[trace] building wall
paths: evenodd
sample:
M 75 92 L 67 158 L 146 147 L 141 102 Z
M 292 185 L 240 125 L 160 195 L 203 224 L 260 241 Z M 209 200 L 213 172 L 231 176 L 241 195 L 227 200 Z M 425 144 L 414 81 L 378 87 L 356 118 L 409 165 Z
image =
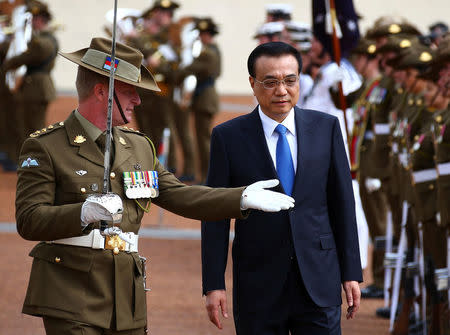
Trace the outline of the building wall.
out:
M 191 15 L 206 16 L 211 16 L 219 23 L 220 33 L 217 38 L 218 43 L 223 55 L 222 68 L 222 75 L 218 81 L 218 87 L 221 94 L 251 94 L 248 83 L 248 77 L 246 67 L 247 56 L 256 45 L 252 38 L 257 28 L 264 20 L 265 13 L 264 6 L 269 3 L 291 3 L 294 7 L 293 20 L 311 22 L 311 1 L 300 0 L 282 1 L 240 0 L 221 0 L 217 1 L 203 0 L 179 0 L 181 7 L 176 13 L 175 18 Z M 54 14 L 55 20 L 63 25 L 63 29 L 58 30 L 57 35 L 60 42 L 60 49 L 65 52 L 70 52 L 88 46 L 92 36 L 105 36 L 103 26 L 107 23 L 105 19 L 105 13 L 113 7 L 114 1 L 110 0 L 78 0 L 74 1 L 48 0 L 49 7 Z M 425 2 L 417 0 L 359 0 L 354 2 L 357 12 L 364 17 L 360 22 L 360 32 L 365 32 L 380 15 L 400 15 L 405 17 L 415 24 L 422 32 L 426 32 L 429 25 L 439 20 L 447 22 L 450 11 L 450 0 L 429 0 Z M 54 78 L 59 92 L 74 92 L 74 83 L 76 71 L 76 66 L 59 56 L 54 73 Z M 118 7 L 144 9 L 150 6 L 151 1 L 145 0 L 118 0 Z

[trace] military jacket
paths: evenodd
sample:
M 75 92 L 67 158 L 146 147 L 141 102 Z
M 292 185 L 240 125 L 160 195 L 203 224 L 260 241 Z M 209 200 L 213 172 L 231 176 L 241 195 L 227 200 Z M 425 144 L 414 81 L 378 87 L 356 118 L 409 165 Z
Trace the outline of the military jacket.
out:
M 28 45 L 28 49 L 23 53 L 5 61 L 2 67 L 3 71 L 13 70 L 23 65 L 27 65 L 27 71 L 20 88 L 21 98 L 27 101 L 38 101 L 49 102 L 55 98 L 56 94 L 53 82 L 51 78 L 50 73 L 54 66 L 56 56 L 59 48 L 56 39 L 50 31 L 42 31 L 44 32 L 35 33 Z
M 194 93 L 192 105 L 193 109 L 202 111 L 211 114 L 217 113 L 219 109 L 219 98 L 215 88 L 215 80 L 221 75 L 221 58 L 219 48 L 214 44 L 210 44 L 208 45 L 204 45 L 200 54 L 197 58 L 195 58 L 192 64 L 185 68 L 182 72 L 183 77 L 190 74 L 196 75 L 197 81 L 197 85 Z
M 418 124 L 419 128 L 412 139 L 409 151 L 410 156 L 411 176 L 411 181 L 414 192 L 414 201 L 417 219 L 422 222 L 429 220 L 434 219 L 436 212 L 436 176 L 435 163 L 433 158 L 435 153 L 434 147 L 433 136 L 434 127 L 433 126 L 433 117 L 432 112 L 426 109 L 422 109 L 420 115 L 416 116 L 415 124 Z
M 434 116 L 435 123 L 434 127 L 435 135 L 434 137 L 436 149 L 436 165 L 438 172 L 437 189 L 438 187 L 437 198 L 438 211 L 440 212 L 441 224 L 450 227 L 450 150 L 450 107 L 446 109 L 435 113 L 435 118 Z
M 27 240 L 41 241 L 29 254 L 34 258 L 27 292 L 23 308 L 24 314 L 43 315 L 73 320 L 104 328 L 110 328 L 114 308 L 116 313 L 115 329 L 120 330 L 144 327 L 146 320 L 146 309 L 142 267 L 137 253 L 120 252 L 117 256 L 110 250 L 105 250 L 49 243 L 53 240 L 83 235 L 80 218 L 82 204 L 90 193 L 99 193 L 98 188 L 102 185 L 104 157 L 97 145 L 86 134 L 73 112 L 66 121 L 50 126 L 46 129 L 32 134 L 23 145 L 19 164 L 16 200 L 16 220 L 19 234 Z M 122 178 L 122 172 L 156 170 L 159 178 L 159 196 L 154 199 L 154 203 L 177 214 L 199 220 L 215 220 L 234 217 L 241 217 L 240 200 L 243 188 L 231 189 L 213 189 L 202 186 L 187 186 L 178 181 L 171 173 L 167 172 L 154 156 L 150 143 L 141 133 L 122 127 L 115 127 L 113 131 L 115 155 L 110 174 L 111 190 L 123 199 L 123 215 L 120 227 L 125 232 L 138 233 L 144 212 L 134 199 L 129 199 L 125 196 Z

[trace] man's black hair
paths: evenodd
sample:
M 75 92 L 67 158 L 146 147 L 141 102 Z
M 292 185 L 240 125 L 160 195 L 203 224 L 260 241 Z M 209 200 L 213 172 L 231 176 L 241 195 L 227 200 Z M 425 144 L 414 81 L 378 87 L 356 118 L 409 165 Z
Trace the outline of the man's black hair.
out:
M 255 77 L 255 64 L 257 59 L 263 56 L 274 57 L 278 57 L 286 55 L 292 55 L 297 60 L 298 64 L 299 74 L 300 74 L 302 67 L 302 62 L 300 53 L 295 48 L 290 45 L 283 42 L 269 42 L 260 45 L 255 48 L 250 54 L 248 58 L 247 64 L 248 70 L 250 76 Z

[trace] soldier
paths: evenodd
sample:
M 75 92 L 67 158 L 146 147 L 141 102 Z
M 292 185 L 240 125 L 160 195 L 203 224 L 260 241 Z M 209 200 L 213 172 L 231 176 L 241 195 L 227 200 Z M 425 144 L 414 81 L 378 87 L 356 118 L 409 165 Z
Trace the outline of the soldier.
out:
M 144 11 L 142 15 L 143 22 L 137 36 L 133 35 L 125 38 L 127 44 L 141 51 L 144 55 L 144 63 L 154 74 L 160 88 L 161 92 L 154 92 L 143 90 L 138 90 L 142 100 L 142 104 L 136 108 L 136 118 L 140 131 L 150 135 L 158 149 L 162 143 L 163 130 L 168 127 L 171 133 L 168 163 L 170 171 L 175 172 L 176 168 L 175 142 L 174 140 L 176 133 L 172 113 L 173 104 L 174 70 L 177 66 L 177 57 L 175 51 L 163 52 L 171 49 L 160 47 L 169 44 L 169 27 L 172 22 L 174 11 L 179 8 L 179 4 L 170 0 L 156 0 L 150 8 Z
M 292 13 L 293 10 L 292 5 L 288 4 L 269 4 L 265 6 L 266 10 L 266 22 L 280 22 L 278 21 L 286 22 L 291 21 Z
M 374 179 L 370 177 L 370 167 L 372 163 L 369 154 L 373 141 L 373 134 L 370 104 L 376 99 L 378 92 L 378 87 L 381 75 L 378 66 L 378 60 L 376 56 L 376 47 L 374 41 L 362 38 L 359 42 L 355 49 L 352 49 L 353 61 L 356 71 L 361 74 L 364 80 L 363 84 L 357 92 L 359 96 L 353 107 L 354 121 L 353 129 L 350 138 L 350 153 L 351 167 L 353 178 L 358 180 L 360 194 L 361 200 L 368 226 L 369 233 L 372 238 L 384 234 L 384 228 L 382 225 L 385 221 L 385 199 Z M 369 273 L 374 273 L 374 283 L 368 283 L 368 286 L 362 289 L 362 297 L 368 298 L 380 298 L 383 294 L 382 288 L 383 286 L 382 277 L 378 274 L 384 258 L 384 254 L 374 252 L 372 264 L 373 269 L 369 269 Z
M 440 43 L 433 65 L 433 79 L 436 78 L 442 102 L 434 113 L 434 142 L 436 154 L 435 155 L 436 168 L 438 173 L 437 186 L 437 209 L 438 213 L 436 223 L 440 231 L 446 230 L 445 234 L 447 238 L 447 251 L 450 243 L 450 210 L 449 206 L 450 192 L 450 113 L 449 105 L 450 97 L 449 83 L 450 85 L 450 36 L 448 33 Z M 448 292 L 449 288 L 448 285 L 436 293 L 432 302 L 433 306 L 430 334 L 446 334 L 450 333 L 449 314 L 449 305 L 445 308 L 446 302 L 449 298 Z M 447 267 L 447 284 L 450 273 L 450 262 L 449 255 L 447 255 L 447 265 L 442 267 Z M 436 261 L 442 263 L 445 258 L 445 248 Z M 437 269 L 440 266 L 436 264 Z
M 264 182 L 249 188 L 213 189 L 202 186 L 187 186 L 181 183 L 158 162 L 152 142 L 143 134 L 122 126 L 131 120 L 134 107 L 141 102 L 135 87 L 151 90 L 159 90 L 154 78 L 142 64 L 143 55 L 137 50 L 119 43 L 116 47 L 115 104 L 112 114 L 113 136 L 109 182 L 111 194 L 96 194 L 102 184 L 104 169 L 104 146 L 109 94 L 109 76 L 111 64 L 111 41 L 104 38 L 93 38 L 89 47 L 61 55 L 79 66 L 76 81 L 79 105 L 64 122 L 59 122 L 31 135 L 24 143 L 21 153 L 16 196 L 16 216 L 18 232 L 23 238 L 40 242 L 32 249 L 33 264 L 23 309 L 24 313 L 42 317 L 47 335 L 72 334 L 143 334 L 146 324 L 146 306 L 144 284 L 145 268 L 138 254 L 138 233 L 144 212 L 148 211 L 151 196 L 156 204 L 178 214 L 195 219 L 217 220 L 227 217 L 243 217 L 246 208 L 257 208 L 270 211 L 293 207 L 289 197 L 275 192 L 262 190 L 260 186 L 274 187 L 278 182 Z M 100 220 L 113 222 L 114 228 L 101 229 Z
M 291 21 L 286 23 L 286 30 L 288 31 L 289 35 L 290 44 L 296 48 L 300 53 L 302 57 L 302 73 L 300 77 L 300 92 L 299 99 L 296 106 L 302 107 L 304 103 L 305 97 L 309 95 L 313 85 L 313 80 L 310 75 L 309 71 L 311 63 L 311 59 L 309 53 L 311 46 L 312 34 L 311 25 L 303 22 L 295 22 Z
M 58 43 L 52 32 L 48 27 L 49 22 L 52 16 L 46 4 L 34 0 L 29 2 L 27 10 L 33 14 L 32 22 L 33 34 L 31 40 L 28 44 L 28 49 L 23 53 L 8 59 L 3 63 L 1 69 L 2 73 L 15 69 L 23 65 L 27 66 L 27 71 L 19 88 L 15 97 L 16 107 L 15 113 L 23 119 L 23 129 L 19 129 L 20 133 L 19 138 L 15 138 L 18 152 L 23 141 L 30 133 L 45 127 L 46 112 L 49 102 L 56 98 L 56 94 L 53 82 L 50 73 L 54 66 L 54 62 L 58 51 Z
M 275 42 L 282 41 L 286 42 L 285 37 L 287 33 L 285 27 L 285 25 L 281 22 L 269 22 L 261 25 L 254 36 L 254 39 L 258 39 L 258 44 L 262 44 L 270 42 Z
M 195 119 L 195 125 L 197 141 L 197 146 L 200 163 L 200 180 L 202 184 L 206 179 L 208 168 L 210 152 L 210 141 L 212 121 L 214 116 L 219 110 L 219 98 L 215 88 L 215 82 L 220 75 L 221 71 L 221 57 L 220 52 L 214 38 L 218 33 L 218 28 L 215 22 L 210 18 L 202 18 L 197 20 L 196 27 L 200 32 L 200 39 L 202 43 L 202 50 L 199 56 L 194 59 L 193 63 L 181 71 L 180 77 L 184 77 L 190 74 L 196 75 L 197 83 L 192 99 L 191 106 Z

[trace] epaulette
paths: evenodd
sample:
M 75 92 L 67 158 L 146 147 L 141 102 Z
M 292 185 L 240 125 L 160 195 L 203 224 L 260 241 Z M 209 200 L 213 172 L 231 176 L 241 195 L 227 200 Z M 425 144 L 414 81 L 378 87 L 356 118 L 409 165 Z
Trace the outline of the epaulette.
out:
M 43 135 L 47 134 L 55 130 L 56 129 L 61 128 L 64 126 L 64 122 L 60 121 L 62 122 L 60 122 L 50 125 L 47 127 L 40 130 L 37 130 L 29 135 L 29 137 L 36 138 L 34 137 L 39 137 Z
M 130 133 L 138 134 L 142 136 L 146 136 L 146 135 L 138 130 L 136 130 L 132 128 L 124 126 L 120 126 L 122 127 L 117 127 L 121 130 L 125 132 Z

